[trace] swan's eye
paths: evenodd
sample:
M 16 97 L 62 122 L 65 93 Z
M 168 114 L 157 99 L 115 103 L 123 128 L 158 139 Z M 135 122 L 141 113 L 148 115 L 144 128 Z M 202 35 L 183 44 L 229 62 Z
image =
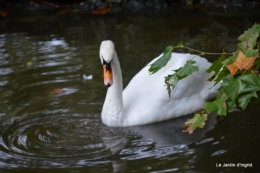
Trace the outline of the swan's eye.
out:
M 106 66 L 106 70 L 111 71 L 111 67 L 112 59 L 110 62 L 106 62 L 102 56 L 103 62 L 103 66 L 104 64 Z
M 103 61 L 103 65 L 111 66 L 113 60 L 112 60 L 109 62 L 105 61 L 103 57 L 102 56 Z

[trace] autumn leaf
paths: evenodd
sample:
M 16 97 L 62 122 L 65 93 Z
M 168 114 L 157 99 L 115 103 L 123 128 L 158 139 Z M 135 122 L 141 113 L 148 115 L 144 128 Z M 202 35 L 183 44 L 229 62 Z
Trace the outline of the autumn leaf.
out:
M 0 16 L 5 17 L 7 16 L 7 12 L 3 11 L 0 11 Z
M 238 69 L 235 63 L 233 63 L 231 64 L 226 66 L 229 70 L 231 74 L 229 75 L 233 76 L 237 73 Z
M 28 67 L 33 65 L 32 61 L 28 61 L 26 64 Z
M 193 118 L 189 119 L 186 121 L 184 126 L 183 127 L 183 131 L 181 132 L 188 132 L 190 134 L 194 133 L 193 132 L 197 127 L 202 128 L 203 128 L 206 123 L 204 122 L 207 120 L 207 116 L 209 116 L 204 112 L 200 113 L 195 114 L 195 116 Z
M 64 92 L 63 91 L 63 90 L 59 88 L 55 88 L 49 93 L 52 94 L 56 94 Z
M 257 57 L 258 56 L 252 57 L 247 57 L 240 51 L 238 55 L 238 57 L 236 61 L 238 63 L 236 63 L 238 68 L 241 70 L 244 69 L 249 70 L 254 64 L 254 62 Z
M 238 72 L 236 71 L 244 69 L 248 70 L 251 69 L 251 68 L 254 64 L 255 61 L 258 56 L 257 54 L 255 57 L 246 57 L 243 53 L 242 51 L 239 51 L 238 55 L 236 59 L 232 64 L 228 65 L 225 66 L 229 69 L 230 73 L 231 71 L 231 76 L 233 76 Z
M 107 13 L 109 8 L 111 5 L 110 3 L 106 3 L 106 4 L 98 9 L 91 12 L 93 14 L 99 15 L 102 14 L 106 14 Z

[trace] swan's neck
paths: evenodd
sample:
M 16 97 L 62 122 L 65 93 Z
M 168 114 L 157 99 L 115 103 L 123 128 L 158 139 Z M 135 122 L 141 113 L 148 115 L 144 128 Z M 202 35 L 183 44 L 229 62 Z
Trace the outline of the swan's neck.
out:
M 123 113 L 123 103 L 122 92 L 123 88 L 122 81 L 122 77 L 121 70 L 118 58 L 116 52 L 113 59 L 112 68 L 113 80 L 113 84 L 108 88 L 105 101 L 103 107 L 101 117 L 102 115 L 102 122 L 107 125 L 110 126 L 118 126 L 122 125 L 123 121 L 122 115 Z

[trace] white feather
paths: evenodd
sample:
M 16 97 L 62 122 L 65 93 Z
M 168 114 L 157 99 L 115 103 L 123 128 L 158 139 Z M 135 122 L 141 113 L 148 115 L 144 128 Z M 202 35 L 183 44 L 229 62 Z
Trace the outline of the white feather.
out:
M 120 66 L 116 52 L 112 41 L 103 41 L 100 48 L 100 57 L 102 62 L 102 58 L 106 61 L 112 61 L 113 85 L 108 88 L 106 98 L 103 107 L 101 115 L 103 123 L 109 126 L 117 127 L 124 126 L 131 126 L 147 124 L 181 116 L 189 114 L 202 109 L 206 101 L 216 96 L 218 87 L 212 85 L 214 84 L 206 80 L 213 75 L 205 72 L 205 71 L 211 64 L 205 59 L 196 55 L 176 53 L 172 53 L 171 59 L 166 66 L 153 75 L 149 74 L 148 70 L 150 66 L 149 65 L 158 59 L 161 55 L 153 60 L 138 73 L 133 78 L 122 93 L 122 78 Z M 173 71 L 185 65 L 186 62 L 191 59 L 197 61 L 196 65 L 199 66 L 199 71 L 194 73 L 190 76 L 180 81 L 171 93 L 171 97 L 169 98 L 164 81 L 164 77 L 173 73 Z

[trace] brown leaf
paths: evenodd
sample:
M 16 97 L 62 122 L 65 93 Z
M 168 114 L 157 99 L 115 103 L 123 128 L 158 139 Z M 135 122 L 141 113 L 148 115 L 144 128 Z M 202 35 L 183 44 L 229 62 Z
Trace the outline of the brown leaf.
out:
M 64 92 L 63 91 L 63 90 L 59 88 L 55 88 L 49 93 L 52 94 L 56 94 Z
M 237 64 L 231 63 L 233 64 L 227 65 L 226 66 L 231 73 L 231 76 L 233 76 L 237 73 L 238 69 L 236 65 Z
M 106 14 L 107 13 L 109 8 L 111 4 L 110 3 L 106 3 L 106 4 L 98 9 L 91 12 L 93 14 L 99 15 L 102 14 Z
M 7 12 L 3 11 L 0 11 L 0 16 L 5 17 L 7 16 Z
M 243 69 L 250 70 L 254 64 L 255 61 L 258 56 L 252 57 L 246 57 L 241 50 L 240 52 L 239 50 L 239 53 L 234 63 L 231 64 L 226 66 L 229 70 L 231 72 L 231 76 L 233 76 L 237 73 L 238 69 L 241 70 Z

